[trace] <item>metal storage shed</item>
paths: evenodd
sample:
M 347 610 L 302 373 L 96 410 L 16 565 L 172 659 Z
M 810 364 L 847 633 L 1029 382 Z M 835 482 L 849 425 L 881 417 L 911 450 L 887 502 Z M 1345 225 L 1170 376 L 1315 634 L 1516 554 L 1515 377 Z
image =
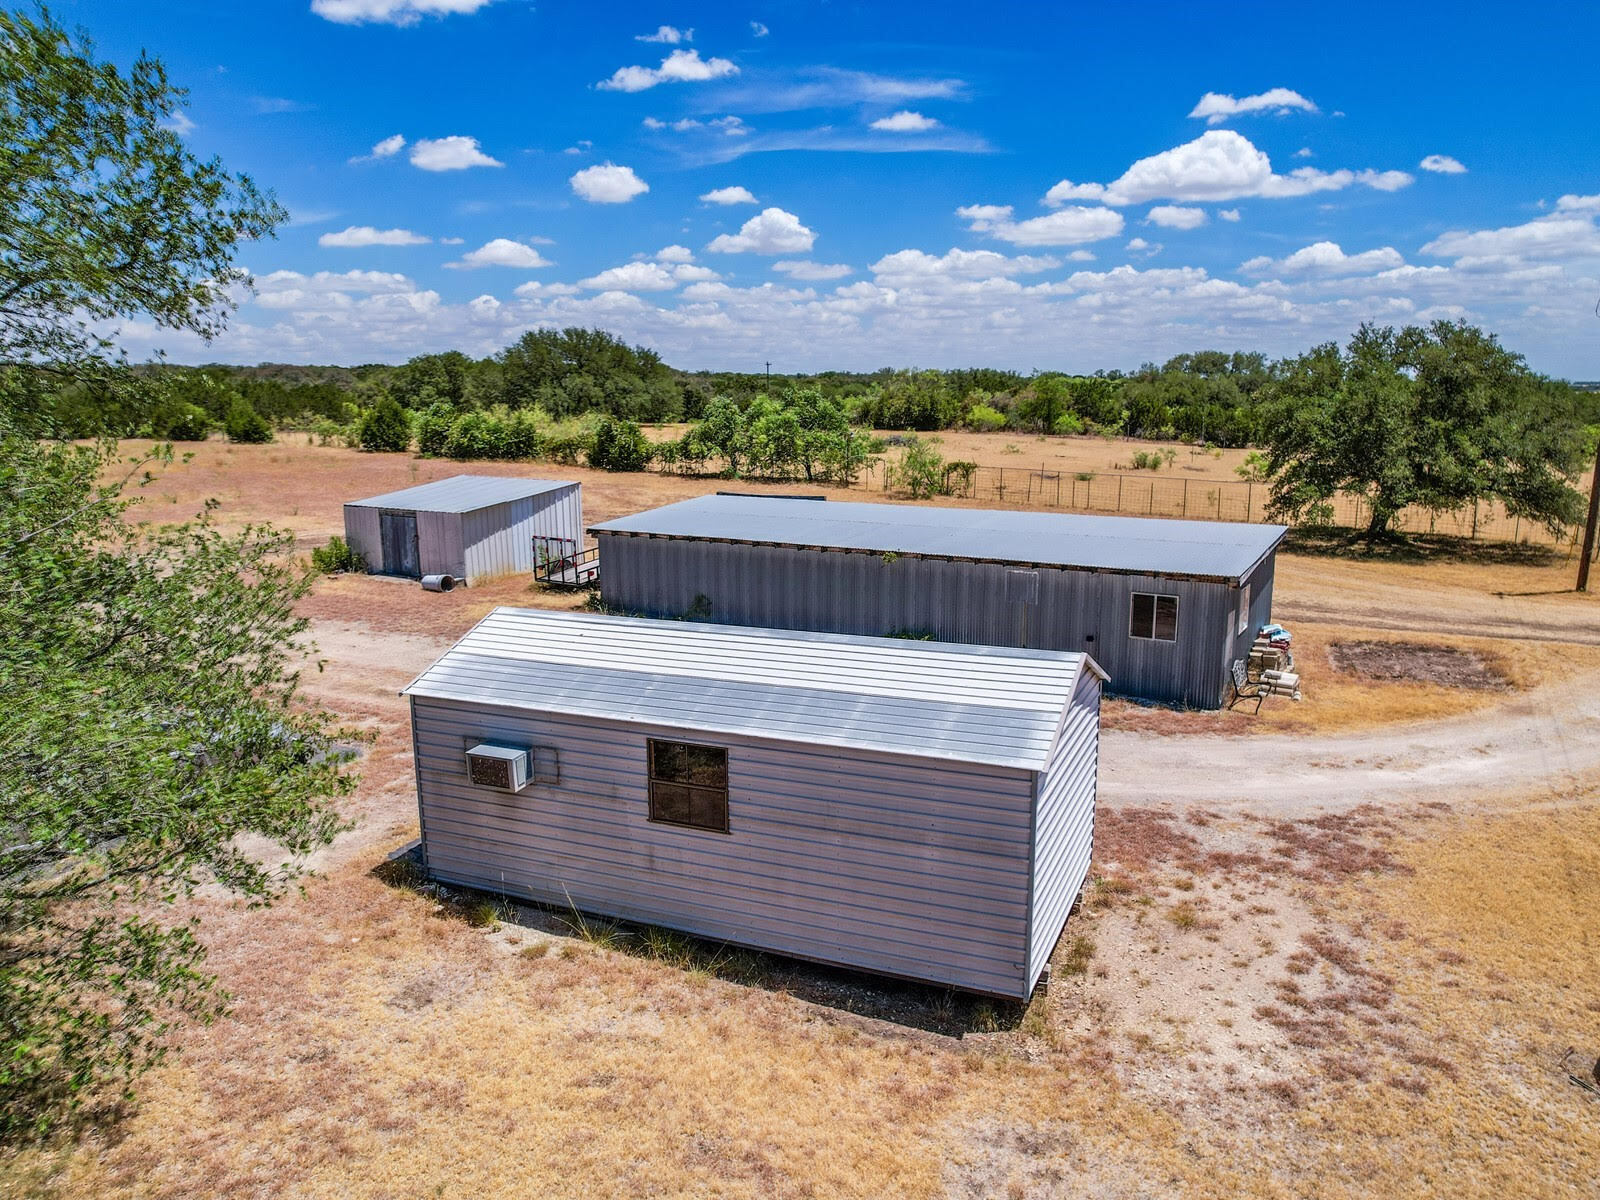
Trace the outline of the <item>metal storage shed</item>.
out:
M 1088 871 L 1093 831 L 1101 670 L 1085 655 L 499 608 L 404 690 L 410 699 L 425 862 L 433 878 L 829 963 L 1020 999 L 1030 995 Z
M 413 577 L 445 573 L 470 584 L 495 575 L 532 571 L 542 556 L 557 557 L 577 551 L 582 541 L 581 484 L 574 482 L 492 476 L 461 475 L 345 504 L 346 542 L 367 561 L 370 572 Z
M 690 614 L 716 622 L 873 635 L 909 632 L 961 643 L 1088 651 L 1109 673 L 1116 693 L 1200 708 L 1218 708 L 1228 693 L 1231 662 L 1246 657 L 1256 632 L 1270 620 L 1276 549 L 1287 531 L 1283 526 L 716 495 L 689 500 L 591 527 L 599 546 L 603 600 L 616 610 L 656 617 Z

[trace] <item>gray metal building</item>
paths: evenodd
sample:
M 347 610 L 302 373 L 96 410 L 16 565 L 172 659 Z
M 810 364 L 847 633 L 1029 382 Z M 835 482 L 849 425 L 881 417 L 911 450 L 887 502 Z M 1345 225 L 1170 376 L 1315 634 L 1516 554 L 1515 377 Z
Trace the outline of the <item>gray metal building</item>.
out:
M 1012 998 L 1032 993 L 1088 871 L 1094 823 L 1099 699 L 1104 674 L 1086 655 L 499 608 L 408 686 L 426 869 L 438 879 L 809 959 Z
M 492 476 L 461 475 L 345 504 L 346 542 L 365 559 L 371 572 L 409 577 L 442 574 L 470 583 L 498 575 L 532 571 L 542 555 L 557 557 L 577 551 L 582 541 L 581 484 L 574 482 Z
M 1276 550 L 1286 531 L 1282 526 L 717 495 L 693 499 L 591 527 L 600 549 L 602 599 L 615 610 L 655 617 L 690 615 L 717 622 L 871 635 L 909 633 L 962 643 L 1090 652 L 1111 676 L 1110 692 L 1199 708 L 1217 708 L 1228 696 L 1231 662 L 1246 656 L 1255 634 L 1270 618 Z

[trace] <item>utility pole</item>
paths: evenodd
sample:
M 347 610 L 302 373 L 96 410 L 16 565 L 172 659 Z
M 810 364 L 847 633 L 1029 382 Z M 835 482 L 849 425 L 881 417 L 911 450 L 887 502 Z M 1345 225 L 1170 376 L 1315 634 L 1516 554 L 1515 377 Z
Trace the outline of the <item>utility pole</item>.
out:
M 769 389 L 770 387 L 770 370 L 771 364 L 768 360 L 765 365 L 766 382 Z
M 1575 590 L 1582 592 L 1587 591 L 1590 565 L 1594 550 L 1597 528 L 1597 520 L 1600 520 L 1600 444 L 1597 444 L 1595 470 L 1591 485 L 1591 493 Z

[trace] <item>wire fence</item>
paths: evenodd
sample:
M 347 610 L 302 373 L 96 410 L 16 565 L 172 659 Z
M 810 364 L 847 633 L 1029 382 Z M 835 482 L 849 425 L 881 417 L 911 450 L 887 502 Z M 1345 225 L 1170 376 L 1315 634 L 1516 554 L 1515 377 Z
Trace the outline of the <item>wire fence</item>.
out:
M 1240 522 L 1264 522 L 1274 519 L 1267 511 L 1268 485 L 1250 481 L 1179 477 L 1152 473 L 1074 472 L 1042 468 L 979 466 L 947 473 L 948 494 L 993 505 Z M 1582 536 L 1581 524 L 1553 532 L 1545 524 L 1510 515 L 1499 502 L 1481 501 L 1456 511 L 1436 512 L 1417 507 L 1403 509 L 1390 524 L 1396 531 L 1549 546 L 1573 555 Z M 1340 494 L 1328 503 L 1315 524 L 1361 530 L 1371 521 L 1371 508 L 1362 497 Z M 867 487 L 894 490 L 886 474 L 863 481 Z

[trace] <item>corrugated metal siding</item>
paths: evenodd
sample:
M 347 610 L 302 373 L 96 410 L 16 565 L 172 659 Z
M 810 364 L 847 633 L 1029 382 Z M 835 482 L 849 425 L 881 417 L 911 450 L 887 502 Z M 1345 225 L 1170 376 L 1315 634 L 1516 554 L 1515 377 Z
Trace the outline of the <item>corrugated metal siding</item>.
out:
M 465 578 L 466 566 L 463 546 L 462 515 L 454 513 L 418 511 L 416 515 L 421 574 L 449 574 L 458 578 Z
M 348 504 L 344 506 L 345 539 L 348 545 L 366 561 L 369 572 L 381 573 L 384 567 L 381 542 L 379 510 Z
M 874 753 L 829 751 L 732 736 L 710 739 L 666 726 L 632 725 L 412 697 L 421 816 L 429 871 L 443 880 L 832 963 L 1017 998 L 1028 991 L 1026 928 L 1033 772 L 936 763 Z M 729 747 L 729 835 L 649 823 L 645 740 L 652 735 L 715 742 Z M 510 795 L 469 785 L 463 756 L 466 741 L 492 738 L 559 749 L 561 782 Z
M 572 540 L 575 548 L 582 543 L 581 485 L 572 483 L 528 497 L 466 513 L 462 515 L 466 577 L 470 583 L 495 576 L 518 572 L 531 572 L 535 567 L 534 538 L 542 536 L 562 537 Z
M 1097 785 L 1100 682 L 1091 672 L 1083 673 L 1063 723 L 1061 735 L 1047 770 L 1039 777 L 1036 803 L 1029 936 L 1028 986 L 1030 993 L 1047 963 L 1087 875 L 1092 853 Z
M 1013 603 L 1007 577 L 1014 565 L 651 537 L 599 531 L 602 595 L 609 607 L 656 618 L 681 616 L 703 595 L 709 603 L 712 622 L 880 636 L 897 631 L 920 631 L 949 642 L 1088 652 L 1110 676 L 1107 691 L 1202 708 L 1216 708 L 1223 696 L 1237 593 L 1229 584 L 1046 567 L 1037 568 L 1039 604 Z M 1174 644 L 1129 638 L 1130 596 L 1135 590 L 1175 595 L 1180 599 L 1179 638 Z
M 534 499 L 532 536 L 536 538 L 558 539 L 571 543 L 573 549 L 582 548 L 584 536 L 580 485 L 575 483 L 564 489 L 543 494 Z

